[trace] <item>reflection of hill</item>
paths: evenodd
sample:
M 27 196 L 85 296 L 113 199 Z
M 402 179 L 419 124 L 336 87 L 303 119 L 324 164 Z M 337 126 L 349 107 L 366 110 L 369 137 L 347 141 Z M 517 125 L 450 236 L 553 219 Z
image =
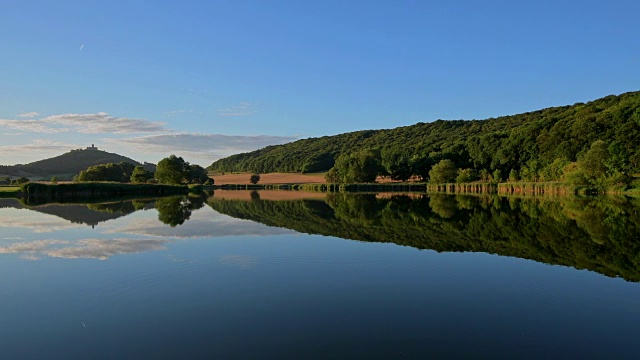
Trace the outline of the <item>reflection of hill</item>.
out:
M 349 239 L 376 242 L 390 242 L 422 249 L 432 249 L 438 251 L 462 251 L 483 252 L 528 259 L 555 265 L 564 265 L 593 271 L 612 277 L 618 276 L 631 281 L 640 281 L 640 206 L 624 199 L 565 199 L 561 201 L 489 197 L 451 196 L 434 194 L 420 198 L 398 197 L 378 199 L 373 195 L 343 194 L 330 194 L 326 201 L 314 200 L 280 201 L 233 201 L 210 199 L 209 205 L 217 211 L 234 217 L 256 221 L 267 225 L 287 228 L 306 233 L 326 235 Z
M 134 200 L 105 203 L 91 204 L 48 204 L 37 206 L 28 206 L 21 204 L 17 199 L 0 199 L 0 208 L 6 208 L 27 209 L 50 215 L 56 216 L 73 223 L 85 224 L 90 226 L 94 226 L 101 222 L 116 219 L 127 215 L 140 209 L 154 207 L 154 200 Z
M 73 223 L 79 223 L 94 226 L 101 222 L 116 219 L 127 215 L 135 211 L 133 207 L 128 211 L 124 209 L 116 211 L 105 212 L 98 209 L 92 209 L 90 205 L 72 205 L 66 204 L 64 205 L 57 204 L 53 205 L 47 205 L 30 208 L 30 209 L 35 211 L 60 217 Z

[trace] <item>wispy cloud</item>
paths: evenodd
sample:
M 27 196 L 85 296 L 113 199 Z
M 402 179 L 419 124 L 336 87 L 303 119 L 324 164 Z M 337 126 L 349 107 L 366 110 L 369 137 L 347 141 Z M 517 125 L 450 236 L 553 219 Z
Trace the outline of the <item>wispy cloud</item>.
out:
M 50 116 L 40 120 L 46 123 L 66 126 L 68 129 L 87 134 L 108 133 L 124 134 L 135 133 L 162 132 L 168 131 L 162 122 L 154 122 L 142 119 L 118 117 L 112 116 L 104 112 L 100 112 L 93 114 L 67 114 Z
M 37 155 L 49 155 L 63 152 L 82 147 L 82 145 L 65 143 L 42 139 L 38 139 L 29 144 L 13 145 L 8 145 L 0 146 L 0 156 L 12 157 L 27 153 Z
M 296 137 L 286 136 L 270 136 L 266 135 L 246 136 L 233 136 L 218 134 L 181 133 L 177 134 L 172 134 L 152 135 L 120 139 L 106 139 L 103 141 L 112 143 L 118 146 L 125 146 L 133 149 L 141 153 L 161 153 L 165 154 L 169 153 L 173 153 L 211 160 L 241 152 L 246 152 L 256 150 L 271 145 L 281 144 L 293 141 L 297 139 Z
M 0 127 L 2 127 L 14 130 L 41 133 L 56 133 L 66 131 L 64 130 L 51 127 L 47 124 L 42 122 L 41 120 L 25 119 L 21 119 L 17 120 L 13 119 L 0 119 Z
M 105 260 L 115 255 L 135 253 L 165 249 L 166 240 L 154 239 L 117 238 L 112 240 L 98 239 L 84 239 L 75 241 L 61 240 L 40 240 L 15 243 L 5 246 L 0 246 L 0 254 L 10 254 L 14 253 L 21 254 L 23 258 L 31 260 L 37 260 L 42 256 L 73 259 L 78 258 L 89 258 Z
M 248 116 L 256 113 L 255 105 L 249 102 L 241 102 L 241 103 L 218 110 L 218 115 L 228 117 L 243 116 Z
M 173 117 L 178 116 L 182 114 L 193 113 L 196 111 L 188 109 L 186 110 L 175 110 L 171 111 L 166 114 L 167 117 Z
M 17 117 L 22 118 L 31 118 L 41 115 L 37 112 L 24 112 L 22 113 L 17 115 Z
M 147 133 L 168 132 L 164 123 L 151 121 L 143 119 L 119 117 L 115 117 L 103 112 L 91 114 L 65 114 L 48 116 L 41 119 L 0 119 L 0 127 L 10 128 L 15 130 L 35 132 L 40 133 L 51 133 L 74 132 L 85 134 L 97 134 L 101 133 L 122 134 Z

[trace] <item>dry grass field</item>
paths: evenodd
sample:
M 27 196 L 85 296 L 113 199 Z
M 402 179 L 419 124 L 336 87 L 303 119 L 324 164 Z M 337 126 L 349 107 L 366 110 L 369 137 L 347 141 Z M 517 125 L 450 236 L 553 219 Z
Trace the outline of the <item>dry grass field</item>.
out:
M 317 192 L 294 191 L 280 190 L 259 190 L 258 193 L 261 200 L 290 200 L 313 199 L 325 199 L 327 193 Z M 215 199 L 251 201 L 251 191 L 241 190 L 215 190 L 213 196 Z
M 321 184 L 326 183 L 324 176 L 324 173 L 308 174 L 292 173 L 269 173 L 265 174 L 260 174 L 260 179 L 259 184 Z M 213 173 L 215 174 L 209 174 L 215 181 L 215 185 L 236 184 L 250 184 L 249 179 L 252 173 L 241 173 L 227 174 L 223 175 Z M 376 181 L 379 183 L 398 182 L 391 180 L 387 177 L 378 177 Z
M 312 184 L 325 183 L 324 174 L 309 174 L 287 173 L 268 173 L 266 174 L 260 174 L 260 179 L 259 184 Z M 215 185 L 236 184 L 249 184 L 251 173 L 242 173 L 238 174 L 228 174 L 222 175 L 216 174 L 210 175 L 215 181 Z

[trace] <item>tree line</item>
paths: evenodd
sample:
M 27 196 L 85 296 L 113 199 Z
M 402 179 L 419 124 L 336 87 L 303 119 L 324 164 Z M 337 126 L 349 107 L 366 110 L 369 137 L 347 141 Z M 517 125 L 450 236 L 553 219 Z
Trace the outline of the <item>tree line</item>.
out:
M 173 184 L 213 184 L 213 179 L 209 178 L 207 170 L 201 166 L 196 164 L 191 164 L 175 154 L 161 160 L 157 165 L 155 172 L 148 171 L 142 166 L 136 166 L 128 162 L 112 163 L 91 166 L 74 177 L 74 182 L 89 182 L 104 181 L 126 183 L 150 183 Z
M 209 170 L 266 173 L 271 172 L 331 172 L 327 176 L 337 182 L 372 181 L 371 169 L 376 168 L 378 174 L 402 181 L 414 178 L 424 181 L 460 180 L 501 181 L 512 179 L 531 181 L 550 181 L 572 179 L 571 181 L 596 183 L 611 182 L 612 178 L 640 172 L 640 107 L 640 92 L 631 92 L 616 96 L 612 95 L 591 102 L 551 108 L 516 115 L 480 120 L 435 121 L 387 130 L 369 130 L 301 140 L 287 144 L 267 147 L 256 151 L 234 155 L 214 162 Z M 589 157 L 597 155 L 607 162 L 605 168 L 591 168 Z M 594 146 L 599 150 L 586 157 Z M 357 167 L 370 170 L 363 173 Z
M 537 159 L 530 161 L 519 169 L 512 168 L 508 174 L 504 174 L 499 168 L 490 173 L 486 168 L 478 170 L 472 167 L 460 168 L 451 159 L 443 159 L 432 165 L 426 174 L 416 174 L 412 163 L 406 158 L 400 160 L 396 157 L 387 156 L 379 151 L 366 150 L 342 155 L 336 160 L 335 164 L 325 176 L 328 183 L 361 183 L 374 182 L 378 176 L 387 176 L 394 180 L 405 181 L 414 176 L 419 176 L 421 181 L 429 181 L 433 183 L 463 183 L 479 181 L 485 182 L 522 181 L 532 182 L 543 181 L 563 181 L 570 186 L 583 186 L 604 189 L 629 184 L 632 179 L 629 173 L 630 169 L 618 142 L 607 144 L 600 139 L 591 144 L 590 148 L 575 161 L 571 162 L 564 158 L 557 158 L 552 162 L 543 167 Z

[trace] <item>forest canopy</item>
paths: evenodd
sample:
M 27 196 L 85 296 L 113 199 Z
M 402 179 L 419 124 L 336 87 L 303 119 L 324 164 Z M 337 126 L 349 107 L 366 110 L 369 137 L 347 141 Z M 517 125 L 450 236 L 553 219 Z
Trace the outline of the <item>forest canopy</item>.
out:
M 368 130 L 301 140 L 282 145 L 270 146 L 256 151 L 234 155 L 214 162 L 208 169 L 222 171 L 268 173 L 273 172 L 322 172 L 331 170 L 337 161 L 352 164 L 363 154 L 378 154 L 379 174 L 404 181 L 413 176 L 427 181 L 432 167 L 444 160 L 450 160 L 460 172 L 455 175 L 459 179 L 507 178 L 541 181 L 559 180 L 564 174 L 580 168 L 574 175 L 574 181 L 591 181 L 593 173 L 604 170 L 591 167 L 592 159 L 607 155 L 605 167 L 609 177 L 640 172 L 640 92 L 630 92 L 616 96 L 612 95 L 591 102 L 550 108 L 516 115 L 480 120 L 443 120 L 386 130 Z M 336 169 L 328 176 L 345 179 L 350 178 Z M 593 149 L 592 154 L 585 158 L 581 167 L 576 164 Z M 573 163 L 573 169 L 564 169 Z

